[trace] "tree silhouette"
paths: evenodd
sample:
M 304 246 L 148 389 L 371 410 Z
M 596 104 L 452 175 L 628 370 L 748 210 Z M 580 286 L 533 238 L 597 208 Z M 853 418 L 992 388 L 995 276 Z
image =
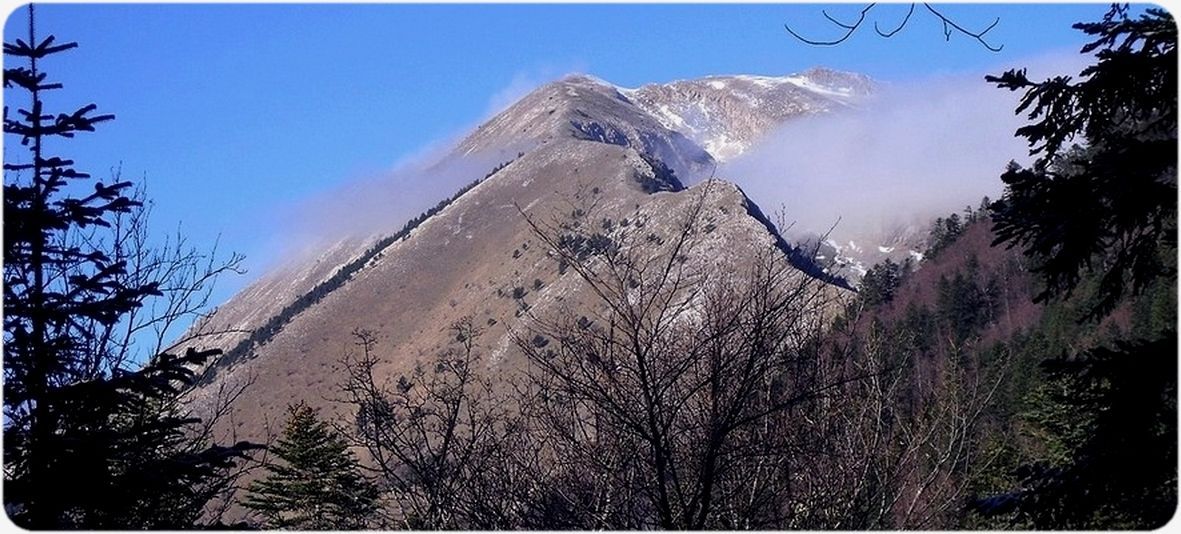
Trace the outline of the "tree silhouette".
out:
M 37 40 L 33 5 L 29 6 L 28 39 L 4 44 L 4 55 L 23 64 L 4 69 L 4 88 L 28 94 L 28 108 L 4 109 L 4 131 L 29 149 L 28 161 L 4 161 L 4 452 L 6 512 L 22 527 L 44 529 L 81 528 L 176 528 L 190 526 L 199 519 L 206 504 L 230 484 L 236 461 L 254 446 L 242 442 L 231 447 L 205 447 L 193 419 L 177 402 L 178 395 L 196 379 L 193 370 L 221 352 L 190 349 L 183 355 L 160 353 L 138 369 L 130 369 L 118 342 L 111 337 L 112 330 L 152 297 L 164 295 L 159 280 L 141 280 L 130 272 L 113 230 L 115 222 L 141 208 L 141 203 L 128 196 L 129 182 L 85 184 L 91 176 L 75 169 L 71 160 L 52 153 L 53 141 L 71 138 L 115 117 L 90 104 L 69 113 L 52 114 L 44 108 L 43 94 L 63 86 L 47 81 L 39 62 L 50 56 L 76 47 L 75 43 L 57 44 L 53 36 Z
M 881 262 L 871 267 L 862 279 L 859 291 L 865 303 L 871 305 L 878 305 L 890 302 L 893 298 L 895 292 L 901 283 L 908 269 L 904 265 L 896 263 L 888 258 Z
M 992 206 L 996 243 L 1022 247 L 1046 285 L 1034 301 L 1067 300 L 1079 289 L 1082 298 L 1095 286 L 1093 299 L 1079 302 L 1085 310 L 1078 323 L 1102 320 L 1135 295 L 1148 291 L 1176 295 L 1176 165 L 1177 37 L 1175 21 L 1164 9 L 1152 8 L 1132 19 L 1127 5 L 1114 5 L 1099 23 L 1079 23 L 1073 27 L 1097 38 L 1081 50 L 1096 53 L 1097 61 L 1080 73 L 1081 82 L 1064 75 L 1037 83 L 1029 80 L 1024 69 L 986 78 L 1002 88 L 1025 92 L 1017 112 L 1028 112 L 1032 123 L 1016 131 L 1039 157 L 1028 170 L 1012 163 L 1004 176 L 1006 195 Z M 1157 331 L 1138 324 L 1139 338 L 1042 361 L 1054 393 L 1041 418 L 1050 435 L 1065 445 L 1065 460 L 1034 459 L 1018 468 L 1018 488 L 975 501 L 974 507 L 986 516 L 998 516 L 1036 528 L 1154 528 L 1164 524 L 1176 510 L 1176 341 L 1175 318 Z M 1086 147 L 1066 146 L 1078 136 Z
M 1098 271 L 1102 277 L 1099 299 L 1088 318 L 1103 317 L 1127 290 L 1138 294 L 1155 276 L 1175 275 L 1161 260 L 1160 247 L 1176 250 L 1176 170 L 1177 33 L 1173 17 L 1162 9 L 1150 8 L 1138 18 L 1129 18 L 1127 6 L 1114 5 L 1100 23 L 1076 23 L 1073 27 L 1097 38 L 1080 52 L 1097 52 L 1097 62 L 1082 71 L 1077 82 L 1065 75 L 1034 83 L 1022 68 L 985 78 L 999 87 L 1024 92 L 1017 113 L 1028 112 L 1032 123 L 1019 129 L 1016 135 L 1027 138 L 1033 155 L 1040 156 L 1028 170 L 1013 163 L 1002 176 L 1007 192 L 993 207 L 995 243 L 1021 247 L 1041 263 L 1033 269 L 1042 275 L 1045 287 L 1035 301 L 1070 296 L 1085 272 Z M 1081 136 L 1087 148 L 1067 144 Z
M 998 52 L 1003 49 L 1003 45 L 994 45 L 988 41 L 987 34 L 1001 22 L 999 18 L 994 19 L 989 25 L 980 30 L 971 30 L 928 3 L 921 3 L 927 13 L 940 22 L 945 41 L 950 41 L 952 34 L 959 34 L 973 39 L 989 51 Z M 842 34 L 830 40 L 812 39 L 803 36 L 786 24 L 784 26 L 786 31 L 796 39 L 807 44 L 817 46 L 830 46 L 837 45 L 849 39 L 865 23 L 868 14 L 879 4 L 871 3 L 864 6 L 859 12 L 858 18 L 851 22 L 843 22 L 831 16 L 826 10 L 822 10 L 822 15 L 831 23 L 842 30 Z M 875 33 L 882 38 L 890 38 L 905 28 L 910 21 L 919 3 L 911 2 L 907 11 L 898 24 L 891 29 L 883 29 L 876 20 L 873 24 Z

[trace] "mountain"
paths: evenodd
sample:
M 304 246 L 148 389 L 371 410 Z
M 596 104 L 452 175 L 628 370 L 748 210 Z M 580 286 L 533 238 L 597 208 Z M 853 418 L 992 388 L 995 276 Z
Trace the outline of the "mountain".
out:
M 737 185 L 708 179 L 718 161 L 738 155 L 776 125 L 799 115 L 828 112 L 852 105 L 872 91 L 872 82 L 863 76 L 816 69 L 786 77 L 720 76 L 626 89 L 589 76 L 571 76 L 538 88 L 470 133 L 436 167 L 476 161 L 488 162 L 487 171 L 472 175 L 470 185 L 401 228 L 373 228 L 370 235 L 344 239 L 319 254 L 266 275 L 227 302 L 194 331 L 220 333 L 201 340 L 202 347 L 214 342 L 228 350 L 226 356 L 210 370 L 191 400 L 199 406 L 210 407 L 225 388 L 252 383 L 235 402 L 235 415 L 223 430 L 241 438 L 258 439 L 292 402 L 307 401 L 332 414 L 343 409 L 338 402 L 344 354 L 355 350 L 353 330 L 371 331 L 379 344 L 378 375 L 392 380 L 451 343 L 450 323 L 466 316 L 482 328 L 487 372 L 510 373 L 523 365 L 511 332 L 526 318 L 591 300 L 576 275 L 554 259 L 527 219 L 596 226 L 608 242 L 625 234 L 644 235 L 652 254 L 660 254 L 692 206 L 702 206 L 694 247 L 681 261 L 710 276 L 732 275 L 759 253 L 772 248 L 801 275 L 832 281 L 831 293 L 843 293 L 845 285 L 780 236 L 775 226 Z
M 814 68 L 799 74 L 779 77 L 741 75 L 727 76 L 712 76 L 700 79 L 646 85 L 634 90 L 621 90 L 625 95 L 667 127 L 680 132 L 700 145 L 716 160 L 725 161 L 741 155 L 763 136 L 789 119 L 801 115 L 834 111 L 854 104 L 873 93 L 875 84 L 866 76 L 820 68 Z
M 837 238 L 838 230 L 828 235 L 821 235 L 811 231 L 796 232 L 787 236 L 799 249 L 808 253 L 813 261 L 855 283 L 874 265 L 888 259 L 899 264 L 909 261 L 916 264 L 924 259 L 924 252 L 928 247 L 928 224 L 894 224 L 877 231 L 849 232 L 839 231 L 840 239 Z

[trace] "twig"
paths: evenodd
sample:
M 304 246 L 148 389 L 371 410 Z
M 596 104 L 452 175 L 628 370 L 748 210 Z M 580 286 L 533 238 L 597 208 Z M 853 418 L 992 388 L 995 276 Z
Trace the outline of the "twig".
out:
M 945 41 L 949 41 L 953 33 L 959 33 L 972 38 L 989 51 L 998 52 L 1003 49 L 1003 45 L 993 45 L 986 40 L 986 34 L 994 28 L 1000 21 L 999 17 L 982 30 L 978 31 L 969 30 L 933 7 L 925 1 L 922 5 L 941 23 Z M 784 24 L 785 30 L 791 35 L 802 42 L 815 46 L 832 46 L 842 43 L 850 38 L 864 22 L 869 11 L 875 7 L 877 3 L 871 3 L 862 8 L 856 21 L 852 23 L 845 23 L 831 16 L 826 10 L 822 10 L 822 15 L 831 23 L 844 30 L 844 34 L 832 40 L 817 40 L 806 38 L 791 28 L 789 24 Z M 887 31 L 882 30 L 878 22 L 874 20 L 874 30 L 880 37 L 891 38 L 902 30 L 909 22 L 915 11 L 917 3 L 910 3 L 907 13 L 896 27 Z

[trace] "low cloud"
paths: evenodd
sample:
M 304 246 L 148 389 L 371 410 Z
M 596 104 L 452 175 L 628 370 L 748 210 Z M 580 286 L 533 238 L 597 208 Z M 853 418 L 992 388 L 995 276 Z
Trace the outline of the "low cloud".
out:
M 506 85 L 490 98 L 481 122 L 490 118 L 503 111 L 528 94 L 543 85 L 550 82 L 555 81 L 569 74 L 586 71 L 586 65 L 582 64 L 559 65 L 545 65 L 517 71 Z
M 461 156 L 454 153 L 455 147 L 479 125 L 502 111 L 535 89 L 578 68 L 545 66 L 516 72 L 506 85 L 491 96 L 482 117 L 458 129 L 456 133 L 430 143 L 400 159 L 388 170 L 355 177 L 345 184 L 278 208 L 264 225 L 275 229 L 263 247 L 263 257 L 268 259 L 253 266 L 265 271 L 275 264 L 322 252 L 325 247 L 344 239 L 359 239 L 394 234 L 409 220 L 457 192 L 460 188 L 485 175 L 506 158 L 501 154 L 473 154 Z
M 834 236 L 870 236 L 906 225 L 922 224 L 936 216 L 977 204 L 985 194 L 995 199 L 1004 189 L 999 177 L 1009 160 L 1028 161 L 1028 148 L 1023 139 L 1014 137 L 1015 130 L 1026 122 L 1014 113 L 1020 95 L 984 82 L 984 72 L 943 76 L 912 82 L 886 84 L 875 97 L 856 108 L 806 117 L 789 122 L 743 155 L 721 166 L 717 175 L 736 182 L 766 211 L 784 210 L 787 222 L 795 222 L 794 231 L 824 232 L 839 221 Z M 1076 73 L 1084 61 L 1076 55 L 1054 54 L 1017 63 L 1030 66 L 1030 78 L 1055 73 Z M 1004 66 L 987 72 L 1002 72 Z

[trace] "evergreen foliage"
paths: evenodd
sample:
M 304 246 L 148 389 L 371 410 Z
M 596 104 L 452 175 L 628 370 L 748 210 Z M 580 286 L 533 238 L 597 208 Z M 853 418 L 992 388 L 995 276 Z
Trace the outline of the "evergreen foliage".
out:
M 1080 73 L 1080 82 L 1064 75 L 1040 82 L 1031 81 L 1023 68 L 986 79 L 1002 88 L 1024 92 L 1017 113 L 1028 112 L 1032 123 L 1017 130 L 1039 157 L 1029 169 L 1012 164 L 1002 176 L 1007 188 L 1004 196 L 995 206 L 996 243 L 1020 247 L 1041 262 L 1036 268 L 1046 284 L 1036 301 L 1069 296 L 1084 273 L 1094 270 L 1102 273 L 1101 296 L 1088 317 L 1097 318 L 1111 311 L 1124 291 L 1140 292 L 1155 276 L 1176 276 L 1158 261 L 1157 246 L 1176 247 L 1177 149 L 1177 28 L 1172 16 L 1161 8 L 1149 8 L 1137 18 L 1129 17 L 1129 6 L 1116 4 L 1100 22 L 1073 25 L 1096 39 L 1081 50 L 1085 54 L 1095 52 L 1098 60 Z M 1067 145 L 1076 136 L 1085 140 L 1086 149 Z
M 957 240 L 963 232 L 965 228 L 958 214 L 952 213 L 946 218 L 940 217 L 935 220 L 929 232 L 928 241 L 928 247 L 925 253 L 925 257 L 933 259 L 942 251 Z
M 1022 483 L 1020 489 L 981 500 L 976 506 L 992 515 L 1011 514 L 1014 522 L 1038 529 L 1148 528 L 1165 524 L 1176 509 L 1176 471 L 1167 467 L 1176 463 L 1176 426 L 1160 423 L 1176 417 L 1176 339 L 1161 338 L 1147 342 L 1117 342 L 1114 348 L 1096 348 L 1075 359 L 1050 359 L 1041 364 L 1048 374 L 1047 396 L 1027 416 L 1057 439 L 1053 455 L 1019 466 L 1015 473 Z
M 282 437 L 272 451 L 283 463 L 267 465 L 268 476 L 251 484 L 244 505 L 264 518 L 266 528 L 309 530 L 343 530 L 368 528 L 378 509 L 379 488 L 362 475 L 360 465 L 348 448 L 347 442 L 326 423 L 318 418 L 316 411 L 303 403 L 289 407 L 289 417 Z
M 992 203 L 986 195 L 975 210 L 970 206 L 966 206 L 963 212 L 963 216 L 957 213 L 952 213 L 945 217 L 938 217 L 932 223 L 928 233 L 927 248 L 923 256 L 927 259 L 935 259 L 944 250 L 957 241 L 972 224 L 979 220 L 984 220 L 990 217 Z
M 863 277 L 859 289 L 859 293 L 866 304 L 873 306 L 880 305 L 892 301 L 896 290 L 901 284 L 906 274 L 907 269 L 903 264 L 899 264 L 888 259 L 871 267 Z
M 1077 84 L 1065 75 L 1035 84 L 1020 69 L 987 79 L 1002 88 L 1025 91 L 1017 112 L 1029 111 L 1033 123 L 1018 130 L 1040 157 L 1029 170 L 1012 163 L 1002 178 L 1006 184 L 1005 196 L 993 205 L 995 243 L 1024 249 L 1045 285 L 1034 302 L 1060 301 L 1018 349 L 1040 358 L 1045 374 L 1028 398 L 1022 419 L 1046 448 L 1021 458 L 1008 489 L 973 502 L 982 517 L 1013 526 L 1039 528 L 1156 528 L 1169 519 L 1176 508 L 1176 148 L 1176 26 L 1171 15 L 1159 8 L 1149 8 L 1136 19 L 1129 16 L 1127 5 L 1114 5 L 1101 22 L 1077 24 L 1073 27 L 1097 38 L 1081 52 L 1096 52 L 1097 62 L 1083 70 Z M 1098 333 L 1097 325 L 1122 306 L 1133 307 L 1132 338 L 1117 328 Z M 1086 148 L 1066 145 L 1076 135 L 1085 139 Z M 1053 333 L 1062 330 L 1074 332 L 1065 338 Z M 1073 314 L 1050 313 L 1062 309 L 1073 310 Z
M 57 44 L 53 36 L 38 40 L 30 4 L 28 40 L 16 39 L 4 46 L 6 101 L 17 101 L 12 93 L 29 95 L 28 107 L 16 109 L 15 117 L 5 106 L 4 131 L 30 151 L 26 162 L 4 161 L 4 503 L 7 514 L 21 527 L 36 529 L 187 528 L 198 522 L 207 504 L 232 482 L 231 471 L 254 446 L 243 442 L 230 447 L 208 446 L 199 438 L 200 421 L 185 415 L 177 405 L 178 395 L 196 379 L 192 370 L 221 352 L 190 349 L 183 355 L 161 354 L 134 370 L 107 335 L 151 297 L 162 295 L 161 282 L 130 276 L 128 263 L 111 241 L 113 221 L 142 207 L 128 195 L 129 182 L 87 182 L 91 176 L 74 168 L 72 161 L 52 152 L 56 141 L 73 137 L 115 117 L 90 104 L 71 112 L 54 114 L 45 109 L 44 92 L 63 87 L 47 81 L 40 62 L 53 55 L 77 47 L 75 43 Z
M 999 292 L 999 283 L 994 276 L 982 285 L 980 281 L 980 269 L 978 260 L 973 255 L 968 261 L 964 269 L 955 273 L 953 277 L 941 277 L 938 286 L 937 303 L 940 317 L 949 327 L 950 333 L 955 340 L 962 342 L 971 335 L 983 329 L 995 316 Z

